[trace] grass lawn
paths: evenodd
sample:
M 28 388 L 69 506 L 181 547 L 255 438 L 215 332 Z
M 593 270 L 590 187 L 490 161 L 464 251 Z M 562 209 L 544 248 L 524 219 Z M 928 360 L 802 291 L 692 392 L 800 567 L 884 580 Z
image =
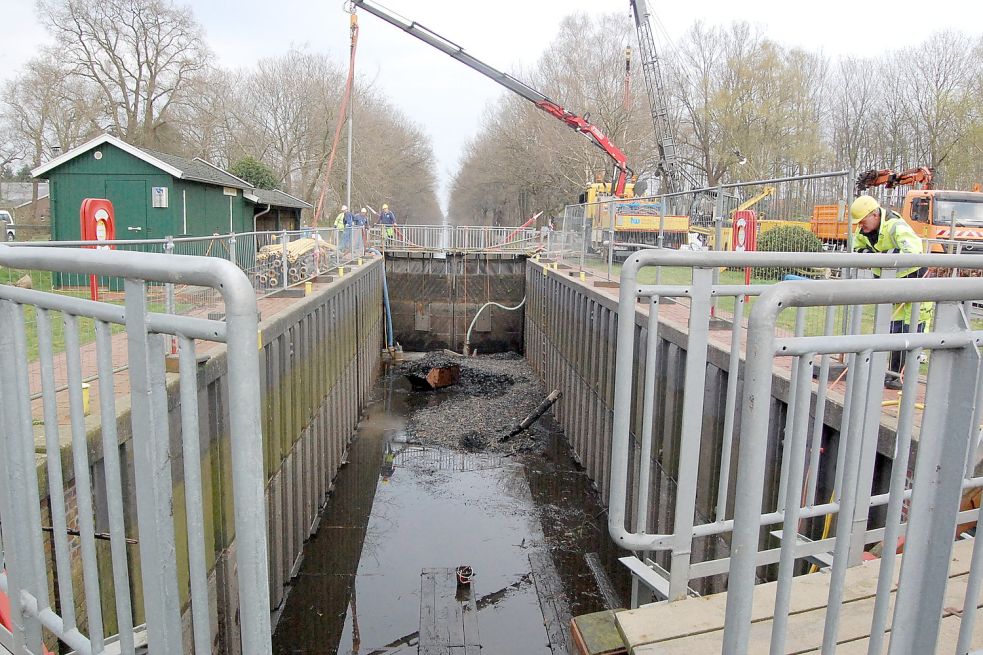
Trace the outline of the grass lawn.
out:
M 824 306 L 806 309 L 805 326 L 805 336 L 822 336 L 824 332 L 827 311 Z M 686 286 L 692 284 L 692 269 L 688 267 L 661 267 L 661 284 Z M 726 285 L 745 285 L 745 275 L 743 271 L 731 270 L 720 271 L 718 283 Z M 795 329 L 796 311 L 792 307 L 779 314 L 778 327 L 792 334 Z M 862 308 L 861 330 L 864 334 L 873 332 L 875 306 L 867 305 Z M 733 317 L 735 297 L 720 297 L 717 302 L 717 314 Z M 646 267 L 639 272 L 638 281 L 643 284 L 656 284 L 656 267 Z M 843 334 L 843 326 L 845 307 L 834 307 L 834 333 Z M 585 266 L 603 274 L 608 270 L 606 261 L 595 259 L 585 261 Z M 756 298 L 750 297 L 744 309 L 744 321 L 745 325 Z M 776 284 L 779 279 L 761 279 L 752 277 L 751 284 Z M 612 275 L 619 278 L 622 265 L 615 262 L 612 266 Z M 983 328 L 983 321 L 975 321 L 974 326 L 978 322 Z M 788 273 L 797 273 L 789 269 Z

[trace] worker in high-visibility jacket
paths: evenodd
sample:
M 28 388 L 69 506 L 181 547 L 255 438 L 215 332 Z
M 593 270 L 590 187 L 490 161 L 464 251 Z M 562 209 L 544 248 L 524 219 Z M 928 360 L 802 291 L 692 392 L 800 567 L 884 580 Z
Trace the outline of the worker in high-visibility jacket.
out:
M 879 202 L 871 196 L 864 195 L 857 198 L 850 207 L 851 221 L 857 228 L 854 238 L 854 251 L 859 252 L 897 253 L 904 254 L 923 254 L 922 240 L 898 213 L 880 206 Z M 911 332 L 912 304 L 895 304 L 890 327 L 890 333 Z M 904 353 L 900 351 L 891 352 L 888 374 L 885 380 L 885 386 L 892 389 L 900 389 L 904 362 Z M 933 313 L 933 303 L 920 303 L 917 331 L 923 333 Z M 924 277 L 927 269 L 916 267 L 898 270 L 896 276 L 900 278 L 913 278 Z M 881 276 L 881 268 L 873 268 L 872 271 L 876 278 Z
M 341 209 L 334 222 L 334 226 L 339 232 L 339 249 L 343 250 L 349 247 L 351 239 L 351 229 L 354 219 L 352 214 L 346 205 L 342 205 Z

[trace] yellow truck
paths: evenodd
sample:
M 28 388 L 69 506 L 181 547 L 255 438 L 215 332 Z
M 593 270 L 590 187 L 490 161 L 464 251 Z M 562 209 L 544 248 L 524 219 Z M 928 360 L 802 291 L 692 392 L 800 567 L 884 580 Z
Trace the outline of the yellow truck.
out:
M 657 245 L 660 232 L 663 236 L 663 246 L 672 247 L 686 243 L 690 225 L 690 216 L 668 214 L 663 217 L 661 213 L 661 204 L 647 199 L 635 199 L 634 194 L 634 183 L 627 183 L 624 198 L 615 198 L 610 195 L 610 183 L 595 182 L 588 185 L 580 199 L 585 206 L 586 217 L 590 219 L 593 230 L 597 233 L 610 229 L 611 214 L 614 210 L 614 225 L 616 241 L 652 245 Z

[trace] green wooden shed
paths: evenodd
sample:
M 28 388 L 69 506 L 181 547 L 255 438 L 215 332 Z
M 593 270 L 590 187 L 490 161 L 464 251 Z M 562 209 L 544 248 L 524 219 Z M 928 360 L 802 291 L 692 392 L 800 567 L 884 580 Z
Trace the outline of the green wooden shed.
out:
M 254 230 L 254 208 L 257 199 L 251 184 L 202 159 L 189 159 L 131 145 L 111 135 L 104 134 L 32 170 L 34 178 L 48 178 L 51 203 L 51 240 L 76 240 L 80 238 L 79 212 L 83 198 L 107 198 L 114 204 L 117 239 L 157 239 L 169 236 L 196 236 L 248 232 Z
M 302 224 L 302 211 L 314 209 L 312 204 L 277 189 L 272 190 L 256 188 L 246 198 L 255 197 L 255 230 L 261 231 L 299 230 Z

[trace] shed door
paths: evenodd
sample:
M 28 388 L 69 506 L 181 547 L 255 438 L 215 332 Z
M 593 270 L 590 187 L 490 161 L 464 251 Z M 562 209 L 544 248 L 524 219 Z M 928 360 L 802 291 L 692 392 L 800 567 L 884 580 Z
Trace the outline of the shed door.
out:
M 113 180 L 106 180 L 106 196 L 113 204 L 115 213 L 116 235 L 117 239 L 138 239 L 159 238 L 164 235 L 151 235 L 148 226 L 148 208 L 149 200 L 146 180 Z

